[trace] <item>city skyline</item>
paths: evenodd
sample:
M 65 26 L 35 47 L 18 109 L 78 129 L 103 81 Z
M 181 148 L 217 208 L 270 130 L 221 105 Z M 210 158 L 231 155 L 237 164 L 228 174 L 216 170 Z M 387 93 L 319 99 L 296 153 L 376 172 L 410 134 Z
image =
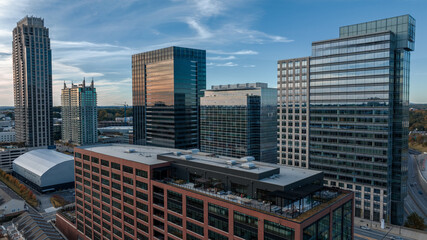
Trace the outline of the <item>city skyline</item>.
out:
M 0 95 L 2 105 L 13 106 L 11 45 L 12 37 L 11 32 L 17 21 L 26 15 L 44 18 L 52 39 L 53 81 L 54 106 L 60 105 L 60 90 L 64 82 L 80 81 L 84 77 L 94 77 L 99 90 L 99 105 L 113 105 L 119 102 L 131 102 L 131 55 L 136 53 L 173 45 L 207 50 L 207 89 L 212 85 L 247 82 L 265 82 L 272 86 L 276 84 L 276 60 L 310 55 L 309 43 L 314 40 L 329 39 L 336 36 L 337 32 L 334 27 L 410 13 L 417 21 L 417 39 L 421 42 L 427 38 L 423 25 L 426 20 L 422 13 L 424 3 L 420 1 L 407 1 L 404 6 L 398 1 L 380 1 L 368 4 L 371 8 L 358 4 L 330 1 L 316 2 L 308 1 L 289 1 L 278 3 L 255 1 L 244 2 L 238 1 L 229 2 L 217 1 L 172 1 L 165 4 L 146 2 L 124 1 L 119 4 L 108 1 L 94 3 L 87 1 L 80 1 L 60 4 L 55 1 L 43 1 L 43 5 L 28 1 L 2 1 L 0 15 Z M 422 65 L 426 58 L 426 48 L 418 43 L 412 57 L 410 96 L 410 102 L 426 103 L 427 99 L 422 93 L 427 84 L 422 81 L 427 75 Z M 315 25 L 307 22 L 309 17 L 318 19 Z M 353 11 L 358 11 L 362 13 L 354 16 Z M 380 4 L 382 12 L 376 12 Z M 334 16 L 328 16 L 330 11 Z

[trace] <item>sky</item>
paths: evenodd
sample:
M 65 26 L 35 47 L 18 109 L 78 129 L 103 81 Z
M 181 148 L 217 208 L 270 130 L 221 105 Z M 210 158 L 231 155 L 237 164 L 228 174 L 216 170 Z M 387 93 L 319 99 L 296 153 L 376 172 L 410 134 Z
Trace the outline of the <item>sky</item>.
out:
M 12 58 L 12 31 L 18 21 L 27 15 L 44 18 L 45 26 L 49 28 L 51 41 L 52 55 L 54 106 L 60 105 L 60 93 L 64 83 L 81 83 L 83 78 L 94 79 L 98 94 L 98 106 L 132 104 L 131 55 L 138 53 L 170 46 L 177 46 L 202 49 L 207 50 L 207 89 L 212 85 L 254 82 L 266 82 L 271 87 L 277 87 L 277 60 L 309 56 L 311 52 L 311 42 L 337 38 L 339 33 L 339 27 L 352 24 L 407 14 L 411 14 L 416 20 L 416 30 L 415 51 L 411 53 L 411 64 L 410 101 L 416 103 L 427 103 L 427 6 L 426 0 L 173 0 L 0 0 L 0 106 L 13 106 Z

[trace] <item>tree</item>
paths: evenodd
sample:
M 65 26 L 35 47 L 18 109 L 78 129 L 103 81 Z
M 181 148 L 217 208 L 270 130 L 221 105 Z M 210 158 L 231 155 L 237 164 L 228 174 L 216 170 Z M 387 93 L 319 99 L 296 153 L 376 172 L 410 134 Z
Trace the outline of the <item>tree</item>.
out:
M 415 212 L 412 212 L 407 218 L 407 219 L 404 224 L 405 227 L 416 229 L 423 230 L 427 227 L 424 222 L 424 219 L 421 217 Z

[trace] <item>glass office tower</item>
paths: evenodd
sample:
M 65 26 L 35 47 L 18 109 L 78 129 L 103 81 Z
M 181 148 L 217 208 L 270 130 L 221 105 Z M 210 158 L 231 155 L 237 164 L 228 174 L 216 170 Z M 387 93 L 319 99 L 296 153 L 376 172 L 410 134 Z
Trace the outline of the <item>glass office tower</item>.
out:
M 49 29 L 44 26 L 44 20 L 40 18 L 26 16 L 21 20 L 17 24 L 13 31 L 12 53 L 13 59 L 13 79 L 14 95 L 15 117 L 16 141 L 24 143 L 26 146 L 33 147 L 53 145 L 53 125 L 52 102 L 52 62 L 49 33 Z
M 201 119 L 200 124 L 201 132 L 200 136 L 201 140 L 201 151 L 219 155 L 239 158 L 246 156 L 252 156 L 258 161 L 273 163 L 277 163 L 276 154 L 276 101 L 277 89 L 268 87 L 267 83 L 247 83 L 240 84 L 212 86 L 212 89 L 205 91 L 205 96 L 201 98 Z
M 356 192 L 355 216 L 376 221 L 383 219 L 394 224 L 403 224 L 404 216 L 404 199 L 406 195 L 408 136 L 409 75 L 410 51 L 414 51 L 415 20 L 410 15 L 406 15 L 381 20 L 341 27 L 339 38 L 325 41 L 313 42 L 310 66 L 310 168 L 324 171 L 327 185 L 350 189 Z
M 134 143 L 137 144 L 187 149 L 199 147 L 199 100 L 203 93 L 202 90 L 206 89 L 206 50 L 201 50 L 177 47 L 171 47 L 143 53 L 132 55 L 132 85 L 133 91 L 134 129 Z

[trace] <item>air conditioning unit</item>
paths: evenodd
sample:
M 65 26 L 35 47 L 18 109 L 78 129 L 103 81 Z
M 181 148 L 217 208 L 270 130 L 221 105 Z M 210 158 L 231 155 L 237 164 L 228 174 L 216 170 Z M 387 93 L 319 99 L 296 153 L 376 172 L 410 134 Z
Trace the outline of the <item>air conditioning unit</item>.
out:
M 193 157 L 190 155 L 182 155 L 178 157 L 181 159 L 184 160 L 191 160 Z
M 242 168 L 247 169 L 252 169 L 256 168 L 256 165 L 253 163 L 245 163 L 241 165 Z
M 255 158 L 251 156 L 246 156 L 239 159 L 245 162 L 250 162 L 255 160 Z
M 137 151 L 134 149 L 128 149 L 124 151 L 127 153 L 133 153 Z
M 237 164 L 237 161 L 235 160 L 228 160 L 226 161 L 227 165 L 232 165 L 232 166 Z

